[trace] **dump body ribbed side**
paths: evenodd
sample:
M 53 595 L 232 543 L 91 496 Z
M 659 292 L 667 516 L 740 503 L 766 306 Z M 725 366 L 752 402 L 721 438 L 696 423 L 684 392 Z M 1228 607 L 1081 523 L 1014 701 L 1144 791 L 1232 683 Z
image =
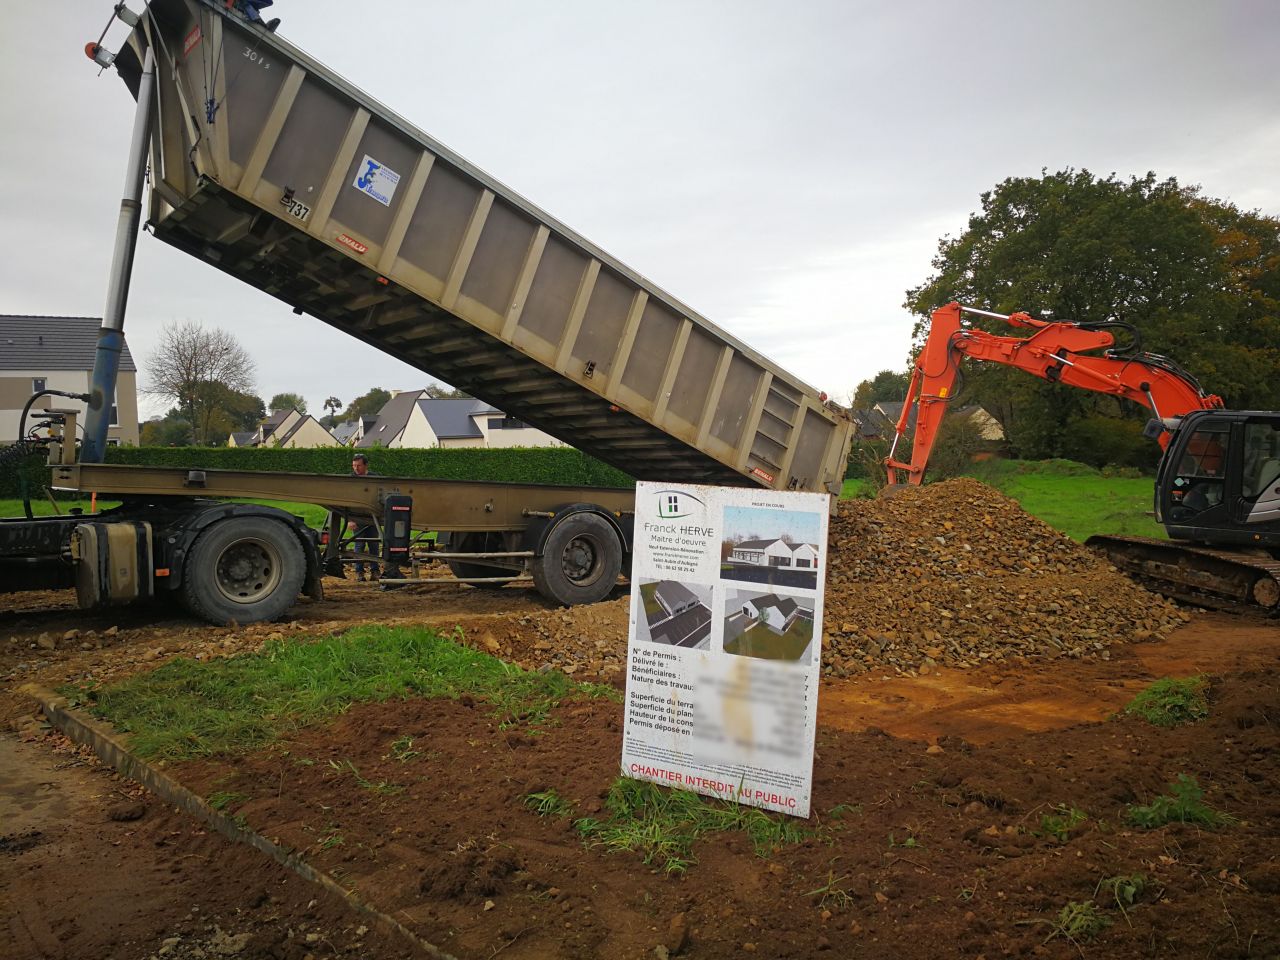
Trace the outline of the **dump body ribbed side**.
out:
M 157 237 L 382 350 L 642 479 L 717 483 L 838 492 L 848 451 L 850 421 L 823 397 L 281 39 L 206 0 L 155 0 L 116 65 L 132 87 L 145 44 L 157 50 L 159 107 L 153 146 L 150 222 Z

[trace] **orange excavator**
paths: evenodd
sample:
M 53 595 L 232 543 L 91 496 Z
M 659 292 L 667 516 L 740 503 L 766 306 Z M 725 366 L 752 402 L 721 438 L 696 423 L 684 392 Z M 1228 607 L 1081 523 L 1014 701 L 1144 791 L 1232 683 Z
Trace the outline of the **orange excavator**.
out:
M 1142 351 L 1135 328 L 1119 322 L 1080 323 L 1037 319 L 1025 313 L 999 314 L 951 303 L 933 312 L 927 340 L 916 361 L 886 465 L 890 486 L 921 484 L 947 407 L 954 396 L 962 362 L 967 359 L 1013 366 L 1040 378 L 1135 401 L 1153 413 L 1144 433 L 1163 447 L 1155 487 L 1155 516 L 1171 539 L 1167 541 L 1135 537 L 1093 536 L 1086 543 L 1106 554 L 1113 563 L 1159 593 L 1201 605 L 1227 609 L 1250 609 L 1280 616 L 1280 412 L 1226 410 L 1220 397 L 1206 393 L 1192 375 L 1166 357 Z M 965 324 L 966 315 L 998 319 L 1033 333 L 1026 337 L 997 335 Z M 909 462 L 894 455 L 915 420 Z M 1125 346 L 1117 348 L 1114 331 L 1120 329 L 1131 338 Z

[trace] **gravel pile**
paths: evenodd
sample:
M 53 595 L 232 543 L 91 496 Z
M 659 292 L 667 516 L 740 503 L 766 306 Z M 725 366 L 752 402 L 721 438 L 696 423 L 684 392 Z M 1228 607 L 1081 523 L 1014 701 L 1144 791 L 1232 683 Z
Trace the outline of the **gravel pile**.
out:
M 1100 557 L 1023 511 L 1018 504 L 978 481 L 963 478 L 905 491 L 889 499 L 844 501 L 830 526 L 824 670 L 839 677 L 886 666 L 905 672 L 927 673 L 940 664 L 963 667 L 1010 658 L 1106 657 L 1112 643 L 1160 639 L 1188 619 L 1172 602 L 1143 590 Z
M 1188 618 L 1174 604 L 1139 587 L 1103 559 L 1022 510 L 1018 504 L 977 480 L 957 479 L 902 492 L 891 499 L 842 501 L 830 527 L 823 663 L 825 674 L 840 677 L 876 670 L 926 675 L 940 665 L 964 668 L 1007 659 L 1108 658 L 1110 644 L 1162 638 Z M 628 600 L 622 599 L 594 605 L 463 625 L 476 644 L 531 668 L 550 667 L 584 678 L 611 680 L 625 674 Z

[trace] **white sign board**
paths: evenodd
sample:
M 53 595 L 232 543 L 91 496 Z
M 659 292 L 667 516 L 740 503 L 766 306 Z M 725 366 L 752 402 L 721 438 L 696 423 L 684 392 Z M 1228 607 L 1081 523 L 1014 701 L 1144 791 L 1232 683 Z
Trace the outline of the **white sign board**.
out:
M 804 817 L 809 815 L 818 690 L 829 498 L 823 494 L 639 482 L 636 491 L 629 646 L 622 767 L 624 775 Z

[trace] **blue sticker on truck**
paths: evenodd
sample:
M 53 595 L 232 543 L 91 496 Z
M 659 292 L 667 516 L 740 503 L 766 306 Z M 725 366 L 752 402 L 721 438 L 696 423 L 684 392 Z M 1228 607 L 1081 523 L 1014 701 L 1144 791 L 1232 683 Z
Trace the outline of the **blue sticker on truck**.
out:
M 357 169 L 352 186 L 386 206 L 390 205 L 401 176 L 367 154 Z

